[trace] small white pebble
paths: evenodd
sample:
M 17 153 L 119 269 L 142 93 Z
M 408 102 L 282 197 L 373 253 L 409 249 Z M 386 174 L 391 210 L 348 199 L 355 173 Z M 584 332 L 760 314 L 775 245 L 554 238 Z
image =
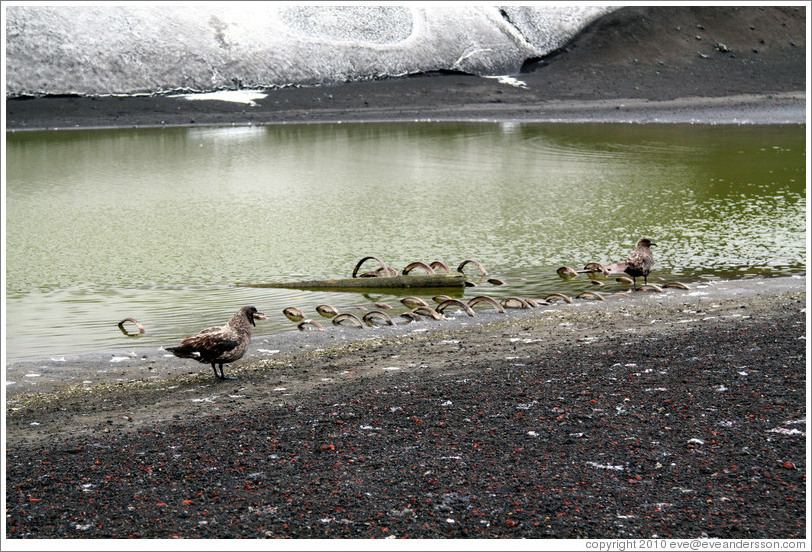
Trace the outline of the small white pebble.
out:
M 624 465 L 617 465 L 601 464 L 594 462 L 586 462 L 587 465 L 590 465 L 596 468 L 609 470 L 614 471 L 624 471 Z
M 774 428 L 766 431 L 786 435 L 796 435 L 805 436 L 805 432 L 801 431 L 797 429 L 791 429 L 791 430 L 784 428 Z

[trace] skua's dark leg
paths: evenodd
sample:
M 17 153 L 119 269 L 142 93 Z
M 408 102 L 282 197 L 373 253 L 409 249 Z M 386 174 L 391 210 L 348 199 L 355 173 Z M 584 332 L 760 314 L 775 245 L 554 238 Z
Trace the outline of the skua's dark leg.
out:
M 232 380 L 237 379 L 236 377 L 232 376 L 225 376 L 223 370 L 223 365 L 224 364 L 220 363 L 220 376 L 219 376 L 221 380 Z

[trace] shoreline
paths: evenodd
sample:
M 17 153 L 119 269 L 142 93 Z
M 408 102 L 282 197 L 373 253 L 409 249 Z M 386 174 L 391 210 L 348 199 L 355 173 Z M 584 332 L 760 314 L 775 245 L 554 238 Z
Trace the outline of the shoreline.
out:
M 807 99 L 804 91 L 771 94 L 746 94 L 721 97 L 689 97 L 661 100 L 626 98 L 586 100 L 552 100 L 538 103 L 518 104 L 470 104 L 405 108 L 381 107 L 367 107 L 359 109 L 335 108 L 271 110 L 259 105 L 252 107 L 239 106 L 240 112 L 235 112 L 234 102 L 215 100 L 188 101 L 182 98 L 165 96 L 120 98 L 100 98 L 78 97 L 10 101 L 27 103 L 25 113 L 10 117 L 6 124 L 7 133 L 50 131 L 217 127 L 246 126 L 267 126 L 283 124 L 356 124 L 454 122 L 485 123 L 574 123 L 757 125 L 807 124 Z M 121 101 L 131 104 L 124 108 L 128 113 L 121 122 L 110 124 L 110 120 L 123 116 L 107 116 L 106 112 L 121 111 Z M 80 113 L 72 118 L 63 115 L 65 109 Z M 91 109 L 103 111 L 97 115 L 80 114 Z M 145 101 L 152 106 L 144 110 Z M 19 113 L 19 106 L 11 110 Z
M 468 339 L 472 347 L 493 348 L 494 335 L 504 328 L 543 326 L 553 320 L 576 320 L 584 326 L 580 330 L 589 333 L 587 317 L 610 317 L 617 312 L 624 318 L 612 320 L 613 326 L 621 326 L 623 332 L 658 332 L 667 337 L 678 325 L 690 322 L 692 326 L 712 326 L 719 318 L 718 314 L 702 320 L 685 318 L 681 313 L 720 308 L 717 303 L 738 304 L 727 309 L 735 314 L 738 308 L 783 300 L 787 297 L 806 296 L 807 280 L 805 276 L 715 281 L 692 284 L 690 290 L 668 289 L 661 293 L 648 292 L 622 293 L 607 297 L 605 301 L 577 300 L 572 304 L 558 303 L 536 309 L 508 309 L 504 315 L 489 309 L 478 310 L 477 317 L 471 318 L 461 312 L 452 314 L 449 320 L 360 329 L 328 325 L 324 332 L 292 331 L 254 338 L 245 357 L 227 368 L 238 380 L 221 382 L 213 378 L 208 366 L 174 357 L 155 347 L 123 347 L 117 351 L 79 355 L 69 360 L 62 371 L 53 381 L 38 383 L 36 387 L 7 388 L 6 415 L 13 419 L 22 416 L 15 408 L 29 413 L 33 405 L 48 405 L 58 398 L 81 397 L 92 402 L 107 401 L 106 394 L 121 395 L 146 393 L 157 404 L 165 400 L 155 390 L 170 387 L 202 388 L 256 385 L 278 372 L 281 379 L 296 378 L 306 387 L 313 385 L 316 379 L 330 370 L 324 366 L 322 355 L 346 357 L 345 363 L 362 366 L 368 363 L 364 349 L 382 350 L 403 348 L 405 343 Z M 20 376 L 42 365 L 43 359 L 9 363 L 6 367 L 6 377 Z M 547 328 L 547 338 L 571 344 L 569 338 L 575 330 L 562 321 L 565 329 Z M 629 315 L 629 310 L 653 317 L 647 328 L 640 327 Z M 318 375 L 306 376 L 298 374 L 295 365 L 303 362 L 312 365 Z M 454 364 L 454 355 L 442 355 L 438 361 L 442 364 Z M 420 356 L 420 344 L 407 353 L 415 360 Z M 110 359 L 111 354 L 120 361 L 113 364 Z M 85 404 L 76 406 L 81 410 L 87 408 Z
M 689 284 L 692 291 L 668 290 L 662 294 L 654 293 L 608 296 L 604 302 L 577 300 L 572 304 L 554 303 L 539 310 L 507 309 L 504 315 L 489 309 L 478 310 L 474 319 L 461 312 L 450 312 L 450 319 L 440 322 L 425 322 L 363 329 L 337 327 L 327 323 L 323 332 L 290 330 L 278 333 L 253 337 L 245 358 L 225 368 L 233 372 L 252 371 L 258 366 L 285 363 L 327 348 L 350 348 L 362 346 L 366 342 L 394 342 L 410 335 L 460 332 L 506 323 L 517 324 L 546 312 L 561 313 L 610 309 L 612 304 L 623 308 L 621 302 L 670 305 L 679 300 L 687 304 L 709 295 L 720 300 L 747 299 L 764 293 L 773 294 L 797 293 L 806 286 L 806 275 L 740 280 L 714 280 Z M 58 359 L 41 357 L 9 361 L 5 365 L 7 402 L 72 390 L 80 393 L 115 386 L 162 385 L 167 381 L 189 378 L 204 381 L 211 375 L 208 366 L 174 357 L 160 347 L 132 344 L 97 352 L 62 356 Z
M 239 379 L 218 383 L 203 366 L 196 373 L 159 382 L 134 382 L 7 401 L 8 518 L 11 537 L 259 537 L 326 538 L 338 537 L 521 538 L 637 537 L 804 538 L 805 512 L 806 277 L 772 279 L 713 282 L 704 287 L 610 298 L 437 326 L 429 330 L 333 343 L 321 331 L 290 336 L 310 344 L 268 361 L 238 363 L 231 371 Z M 210 468 L 206 458 L 219 458 L 219 478 L 195 475 Z M 245 512 L 237 525 L 227 522 L 236 504 Z M 518 495 L 510 481 L 517 475 L 524 481 Z M 431 484 L 423 473 L 436 473 L 442 487 Z M 376 500 L 354 500 L 355 493 L 375 495 Z M 450 496 L 467 496 L 463 501 L 442 502 Z M 502 510 L 515 499 L 528 503 Z M 250 515 L 247 504 L 264 508 Z M 752 515 L 742 504 L 755 504 Z

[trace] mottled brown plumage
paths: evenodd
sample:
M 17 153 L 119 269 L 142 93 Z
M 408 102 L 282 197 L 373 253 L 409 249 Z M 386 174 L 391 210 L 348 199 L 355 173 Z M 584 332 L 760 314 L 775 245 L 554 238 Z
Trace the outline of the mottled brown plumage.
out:
M 223 371 L 223 364 L 233 362 L 243 357 L 250 343 L 252 326 L 255 326 L 255 319 L 266 320 L 265 315 L 252 306 L 245 306 L 237 313 L 223 326 L 205 328 L 196 334 L 185 338 L 178 347 L 169 347 L 165 349 L 180 358 L 190 358 L 212 366 L 216 377 L 222 380 L 231 378 L 225 378 Z M 220 373 L 217 372 L 216 364 L 219 364 Z
M 648 238 L 640 238 L 637 242 L 635 251 L 631 252 L 626 261 L 624 272 L 632 277 L 635 290 L 636 288 L 636 277 L 640 276 L 644 277 L 644 281 L 647 285 L 647 277 L 651 271 L 654 265 L 653 255 L 650 247 L 656 245 Z

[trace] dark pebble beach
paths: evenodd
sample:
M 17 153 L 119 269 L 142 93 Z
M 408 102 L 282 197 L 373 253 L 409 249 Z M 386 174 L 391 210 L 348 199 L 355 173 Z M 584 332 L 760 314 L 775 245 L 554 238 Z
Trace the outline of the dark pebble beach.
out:
M 218 382 L 205 365 L 196 374 L 15 397 L 6 403 L 6 539 L 241 538 L 485 539 L 678 538 L 806 539 L 807 535 L 806 450 L 806 277 L 692 284 L 691 291 L 643 292 L 486 317 L 478 323 L 438 325 L 430 330 L 284 353 L 273 364 L 253 362 L 249 356 L 225 370 L 238 380 Z M 620 115 L 639 122 L 671 112 L 671 121 L 749 116 L 753 107 L 767 123 L 789 103 L 802 114 L 806 103 L 805 8 L 776 9 L 633 8 L 605 17 L 555 57 L 529 64 L 523 77 L 531 93 L 467 75 L 434 75 L 331 86 L 333 106 L 313 109 L 312 89 L 275 90 L 252 113 L 217 102 L 191 102 L 183 113 L 167 98 L 44 98 L 8 101 L 6 117 L 9 129 L 181 124 L 305 122 L 415 118 L 415 114 L 462 119 L 497 118 L 578 120 L 592 108 L 604 121 Z M 652 40 L 680 27 L 697 35 L 696 26 L 727 36 L 737 56 L 697 55 L 701 41 Z M 191 372 L 199 368 L 177 358 Z
M 701 286 L 691 291 L 644 292 L 496 316 L 473 326 L 438 322 L 434 329 L 286 356 L 272 365 L 244 365 L 235 381 L 218 382 L 208 373 L 141 386 L 134 384 L 95 390 L 74 390 L 16 401 L 8 418 L 7 483 L 7 535 L 12 538 L 552 538 L 804 538 L 806 534 L 806 278 L 785 278 Z

